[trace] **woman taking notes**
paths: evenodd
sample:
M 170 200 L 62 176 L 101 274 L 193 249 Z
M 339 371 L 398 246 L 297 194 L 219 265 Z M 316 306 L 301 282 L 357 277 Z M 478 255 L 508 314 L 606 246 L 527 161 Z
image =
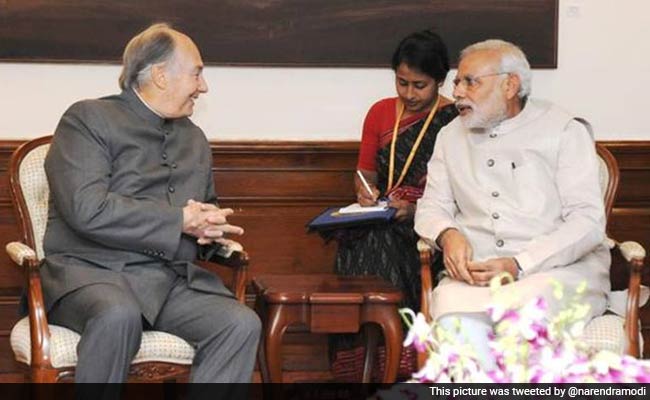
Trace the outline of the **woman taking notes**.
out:
M 439 96 L 438 89 L 443 83 L 450 68 L 446 46 L 438 35 L 430 31 L 421 31 L 409 35 L 400 42 L 392 57 L 392 68 L 395 72 L 395 85 L 398 96 L 380 100 L 371 107 L 365 118 L 357 167 L 370 189 L 371 194 L 359 175 L 354 177 L 357 200 L 363 206 L 375 205 L 378 198 L 387 197 L 390 206 L 398 209 L 392 224 L 353 228 L 336 231 L 339 243 L 335 271 L 344 275 L 375 274 L 389 280 L 404 292 L 404 306 L 418 310 L 420 285 L 418 253 L 416 247 L 417 237 L 413 229 L 413 219 L 416 201 L 422 195 L 426 176 L 426 165 L 431 156 L 438 131 L 457 116 L 457 110 L 449 99 Z

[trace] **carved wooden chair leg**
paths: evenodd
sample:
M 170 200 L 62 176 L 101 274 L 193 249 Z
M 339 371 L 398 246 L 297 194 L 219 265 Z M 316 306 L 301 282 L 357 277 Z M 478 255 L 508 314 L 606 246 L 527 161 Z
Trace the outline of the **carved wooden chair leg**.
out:
M 362 383 L 367 383 L 371 382 L 372 376 L 372 370 L 374 363 L 376 357 L 380 334 L 380 328 L 377 324 L 371 323 L 362 324 L 362 335 L 365 348 L 364 362 L 362 378 Z
M 266 344 L 264 335 L 262 336 L 259 341 L 257 357 L 257 362 L 259 369 L 262 383 L 270 383 L 270 374 L 267 363 L 267 355 L 265 349 Z M 267 316 L 267 308 L 265 304 L 262 300 L 260 295 L 256 296 L 255 308 L 257 315 L 261 317 L 262 322 L 263 330 L 265 330 L 269 322 Z

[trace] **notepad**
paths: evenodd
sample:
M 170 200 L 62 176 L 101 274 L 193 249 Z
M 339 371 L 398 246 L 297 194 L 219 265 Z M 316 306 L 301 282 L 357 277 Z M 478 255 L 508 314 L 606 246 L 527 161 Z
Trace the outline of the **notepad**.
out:
M 373 224 L 383 224 L 390 223 L 394 216 L 397 210 L 395 208 L 389 207 L 378 211 L 372 212 L 350 213 L 344 214 L 340 212 L 338 207 L 330 207 L 322 212 L 307 224 L 309 231 L 327 231 L 327 230 L 359 226 Z
M 388 207 L 387 202 L 383 201 L 379 201 L 376 206 L 362 206 L 358 203 L 354 203 L 347 206 L 339 209 L 339 213 L 344 214 L 366 213 L 373 212 L 378 212 L 385 211 Z

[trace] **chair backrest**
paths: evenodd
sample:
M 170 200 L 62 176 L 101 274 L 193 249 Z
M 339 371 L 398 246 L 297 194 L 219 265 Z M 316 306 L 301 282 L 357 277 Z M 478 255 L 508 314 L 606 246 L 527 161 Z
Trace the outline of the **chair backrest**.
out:
M 599 157 L 599 172 L 601 191 L 603 195 L 607 220 L 609 221 L 610 214 L 616 199 L 620 177 L 620 173 L 616 159 L 608 149 L 601 144 L 597 143 L 596 146 L 597 153 Z
M 20 146 L 13 154 L 11 158 L 9 171 L 12 199 L 21 228 L 22 241 L 35 250 L 39 259 L 44 258 L 43 241 L 48 215 L 49 187 L 44 168 L 44 162 L 53 136 L 47 136 L 32 140 Z

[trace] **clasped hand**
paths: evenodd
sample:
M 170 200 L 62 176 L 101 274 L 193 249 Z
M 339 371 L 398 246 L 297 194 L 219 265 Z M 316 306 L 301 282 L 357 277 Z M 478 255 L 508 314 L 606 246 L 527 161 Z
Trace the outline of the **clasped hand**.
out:
M 471 285 L 480 286 L 485 286 L 489 285 L 490 280 L 503 272 L 508 272 L 516 279 L 518 275 L 518 269 L 514 258 L 508 257 L 504 257 L 494 258 L 483 261 L 472 261 L 473 250 L 465 236 L 455 229 L 448 229 L 438 241 L 443 249 L 443 262 L 446 270 L 451 278 L 465 282 Z
M 233 234 L 240 235 L 244 233 L 243 228 L 228 223 L 227 217 L 235 212 L 229 208 L 220 208 L 213 204 L 202 203 L 189 199 L 187 204 L 183 209 L 183 233 L 190 235 L 197 238 L 197 244 L 204 245 L 214 243 L 219 243 L 227 245 L 232 241 L 224 238 L 225 234 Z

